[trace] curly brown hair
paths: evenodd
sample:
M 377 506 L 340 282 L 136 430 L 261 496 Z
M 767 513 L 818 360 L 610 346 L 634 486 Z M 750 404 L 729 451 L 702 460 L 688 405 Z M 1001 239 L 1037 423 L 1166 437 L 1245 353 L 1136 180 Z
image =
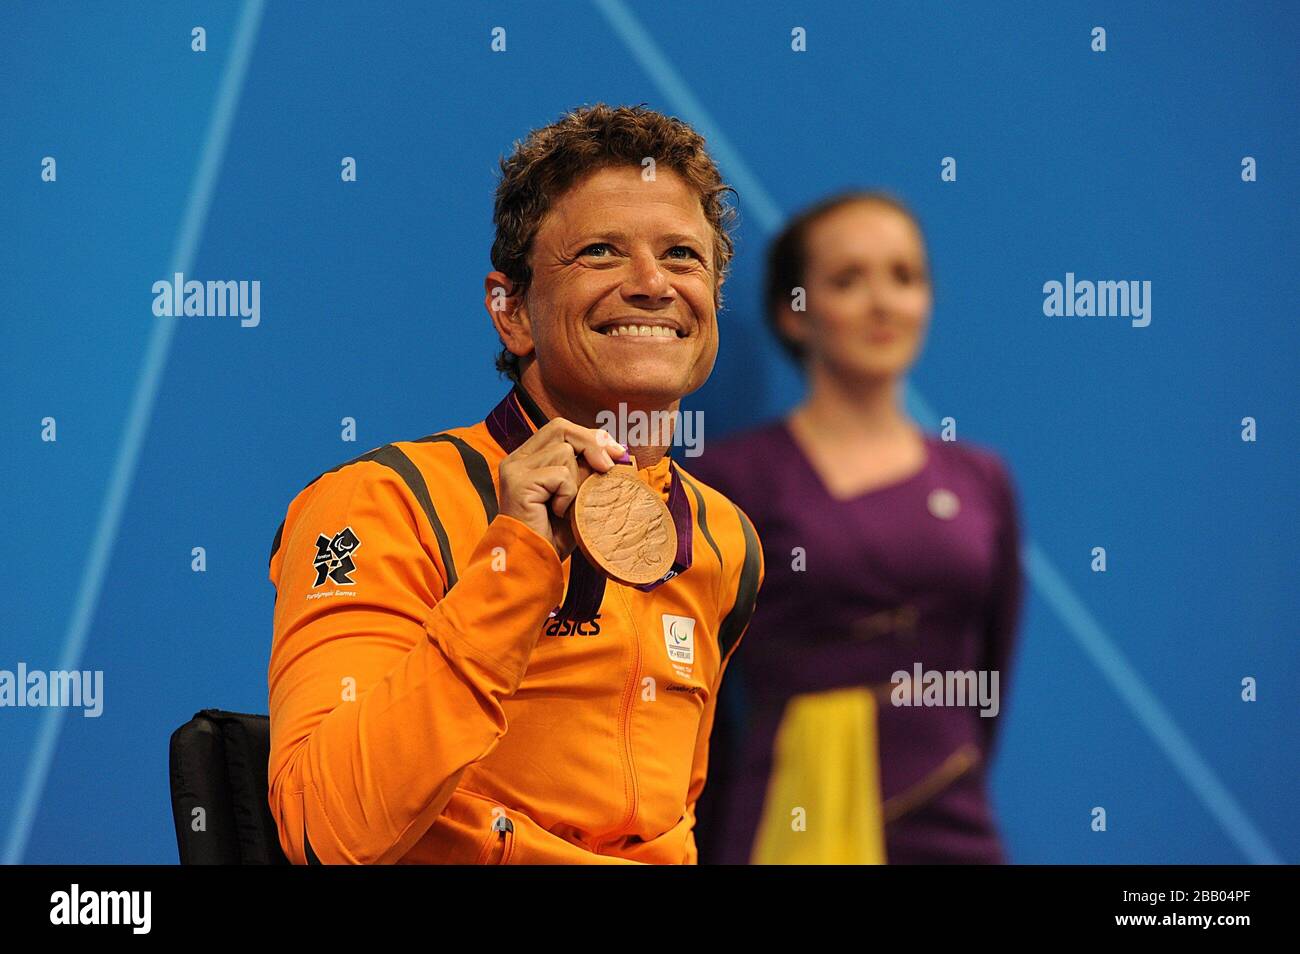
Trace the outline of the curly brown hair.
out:
M 645 104 L 613 107 L 600 103 L 571 110 L 552 124 L 531 131 L 525 140 L 516 142 L 511 156 L 500 160 L 501 179 L 496 189 L 493 219 L 496 231 L 491 253 L 492 266 L 510 278 L 516 294 L 526 294 L 533 274 L 527 257 L 548 207 L 584 176 L 610 166 L 631 165 L 640 168 L 645 157 L 653 158 L 657 167 L 671 168 L 699 193 L 703 213 L 714 231 L 715 307 L 722 307 L 721 288 L 734 252 L 730 229 L 737 213 L 725 196 L 736 191 L 722 181 L 718 168 L 706 150 L 704 138 L 682 120 L 649 109 Z M 520 370 L 519 358 L 503 347 L 496 360 L 497 370 L 518 383 Z

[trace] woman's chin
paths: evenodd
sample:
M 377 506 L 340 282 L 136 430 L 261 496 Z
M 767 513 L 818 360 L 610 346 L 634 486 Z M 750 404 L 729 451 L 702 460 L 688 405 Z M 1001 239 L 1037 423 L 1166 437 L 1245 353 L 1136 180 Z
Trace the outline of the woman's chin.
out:
M 607 390 L 620 395 L 633 396 L 642 401 L 664 403 L 680 398 L 687 392 L 686 385 L 689 374 L 674 362 L 670 363 L 648 358 L 624 362 L 605 368 L 601 376 Z
M 834 362 L 831 367 L 836 377 L 855 382 L 880 381 L 897 378 L 906 374 L 911 366 L 911 361 L 895 360 L 887 360 L 874 356 L 856 360 L 845 360 Z

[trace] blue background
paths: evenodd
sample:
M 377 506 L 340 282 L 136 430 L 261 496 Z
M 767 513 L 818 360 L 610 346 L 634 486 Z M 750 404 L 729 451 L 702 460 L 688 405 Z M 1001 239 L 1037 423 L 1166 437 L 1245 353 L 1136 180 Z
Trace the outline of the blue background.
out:
M 167 736 L 201 707 L 265 712 L 273 591 L 265 572 L 270 541 L 291 497 L 319 472 L 381 444 L 479 420 L 506 388 L 491 366 L 497 345 L 482 305 L 497 158 L 529 130 L 584 102 L 645 103 L 695 123 L 740 194 L 737 248 L 714 377 L 689 401 L 715 437 L 783 412 L 801 396 L 798 378 L 763 332 L 757 307 L 762 251 L 783 217 L 844 186 L 887 186 L 913 205 L 926 228 L 937 291 L 931 338 L 911 380 L 923 427 L 954 416 L 961 438 L 995 448 L 1012 467 L 1021 495 L 1030 577 L 1016 681 L 994 776 L 994 799 L 1014 862 L 1157 863 L 1300 861 L 1296 636 L 1297 255 L 1297 9 L 1294 4 L 910 4 L 490 4 L 467 12 L 415 5 L 174 3 L 114 5 L 7 3 L 0 6 L 0 281 L 7 551 L 0 667 L 103 669 L 106 711 L 0 708 L 0 830 L 7 862 L 175 862 L 167 778 Z M 261 280 L 261 326 L 243 329 L 236 318 L 154 318 L 151 288 L 177 261 L 191 278 Z M 1044 317 L 1042 284 L 1077 277 L 1152 281 L 1152 323 Z M 358 182 L 340 181 L 340 157 L 357 157 Z M 1090 572 L 1090 549 L 1107 548 L 1109 572 Z M 808 52 L 790 52 L 791 27 L 808 29 Z M 1258 678 L 1259 702 L 1240 701 L 1242 677 Z M 940 182 L 941 157 L 957 157 L 958 181 Z M 1091 807 L 1107 808 L 1108 832 L 1090 831 Z M 1259 181 L 1241 182 L 1240 160 L 1257 157 Z M 40 181 L 41 157 L 57 158 L 57 182 Z M 208 52 L 190 51 L 194 25 L 207 28 Z M 1258 442 L 1240 440 L 1242 417 L 1257 418 Z M 1091 28 L 1107 28 L 1107 52 L 1090 51 Z M 342 417 L 357 419 L 356 444 L 340 441 Z M 190 571 L 193 546 L 207 548 L 207 572 Z M 57 443 L 39 440 L 45 416 L 57 418 Z M 507 28 L 507 52 L 489 49 L 494 26 Z

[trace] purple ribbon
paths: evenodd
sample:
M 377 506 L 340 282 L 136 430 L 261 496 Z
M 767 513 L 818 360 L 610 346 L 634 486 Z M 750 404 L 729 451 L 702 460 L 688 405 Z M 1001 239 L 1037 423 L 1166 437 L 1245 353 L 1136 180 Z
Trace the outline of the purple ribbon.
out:
M 492 437 L 507 453 L 511 453 L 533 435 L 529 420 L 538 430 L 548 422 L 545 414 L 521 385 L 515 385 L 486 418 L 485 423 Z M 575 622 L 586 622 L 595 619 L 602 604 L 607 577 L 586 559 L 580 549 L 575 549 L 570 557 L 570 576 L 563 604 L 552 611 L 552 615 Z M 693 521 L 683 485 L 675 464 L 670 461 L 671 479 L 667 503 L 677 533 L 677 551 L 671 568 L 658 580 L 634 587 L 647 593 L 690 568 L 692 562 Z M 620 463 L 630 463 L 631 458 L 626 456 Z

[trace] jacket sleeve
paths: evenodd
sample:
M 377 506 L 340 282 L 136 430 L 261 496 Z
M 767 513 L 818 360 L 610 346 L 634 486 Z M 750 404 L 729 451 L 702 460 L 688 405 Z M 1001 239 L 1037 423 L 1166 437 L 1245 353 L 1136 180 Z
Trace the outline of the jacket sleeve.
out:
M 1009 472 L 1000 462 L 994 461 L 992 478 L 1000 516 L 995 547 L 994 577 L 984 631 L 985 639 L 984 669 L 999 672 L 998 693 L 999 707 L 998 716 L 979 719 L 984 731 L 985 761 L 991 761 L 1008 700 L 1013 660 L 1021 614 L 1024 584 L 1021 557 L 1020 523 L 1016 491 Z
M 426 511 L 397 472 L 372 460 L 322 476 L 290 505 L 280 549 L 272 558 L 271 578 L 277 589 L 273 644 L 268 675 L 271 736 L 269 803 L 284 851 L 293 863 L 393 863 L 409 851 L 443 810 L 466 767 L 487 755 L 508 729 L 501 703 L 517 690 L 544 621 L 563 593 L 562 567 L 551 544 L 521 522 L 503 514 L 492 521 L 449 591 L 438 539 Z
M 735 512 L 740 523 L 739 539 L 745 540 L 745 547 L 726 569 L 720 628 L 735 613 L 736 638 L 721 663 L 718 676 L 703 712 L 696 742 L 686 811 L 691 822 L 685 864 L 699 864 L 699 846 L 696 835 L 697 809 L 701 807 L 700 800 L 710 776 L 709 769 L 711 747 L 721 740 L 723 767 L 730 759 L 731 726 L 727 718 L 718 719 L 718 698 L 724 677 L 748 627 L 765 575 L 765 566 L 761 543 L 748 518 L 737 506 Z M 712 828 L 720 821 L 712 810 L 719 800 L 713 796 L 705 807 L 708 813 L 707 824 Z M 726 770 L 717 773 L 719 777 L 710 794 L 716 797 L 719 787 L 726 785 Z M 720 739 L 715 729 L 715 722 L 726 731 L 725 738 Z M 751 575 L 755 577 L 752 581 L 746 578 Z

